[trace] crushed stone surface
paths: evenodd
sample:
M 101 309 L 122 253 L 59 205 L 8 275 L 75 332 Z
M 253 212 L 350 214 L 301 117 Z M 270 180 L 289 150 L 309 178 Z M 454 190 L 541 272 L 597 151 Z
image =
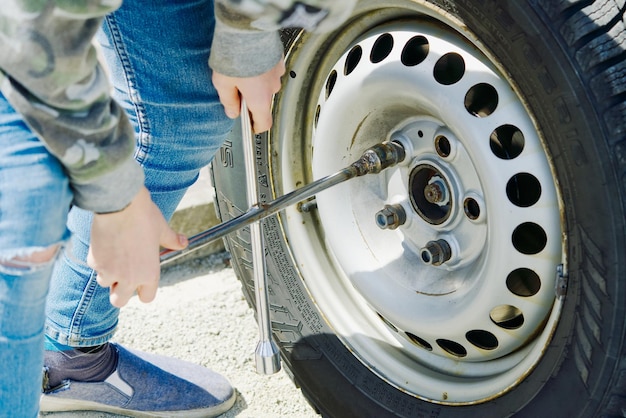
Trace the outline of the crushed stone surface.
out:
M 290 379 L 284 369 L 271 376 L 258 375 L 255 369 L 254 352 L 258 339 L 258 328 L 252 311 L 243 297 L 240 284 L 229 264 L 228 253 L 218 253 L 199 259 L 193 259 L 181 264 L 163 269 L 158 297 L 152 303 L 142 304 L 136 296 L 121 310 L 119 327 L 114 340 L 122 345 L 145 351 L 175 357 L 205 366 L 227 377 L 236 389 L 238 398 L 233 408 L 220 417 L 226 418 L 239 417 L 296 417 L 300 418 L 319 417 Z M 106 413 L 79 411 L 81 412 L 40 414 L 52 418 L 110 418 L 119 416 Z

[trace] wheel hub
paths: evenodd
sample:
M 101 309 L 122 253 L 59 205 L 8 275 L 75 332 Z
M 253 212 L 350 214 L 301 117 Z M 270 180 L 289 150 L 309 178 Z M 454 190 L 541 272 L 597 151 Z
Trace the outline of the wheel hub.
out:
M 435 225 L 440 225 L 448 219 L 452 213 L 453 202 L 450 187 L 444 176 L 436 167 L 426 164 L 417 167 L 410 173 L 409 188 L 409 193 L 411 204 L 416 213 L 424 220 L 429 223 Z

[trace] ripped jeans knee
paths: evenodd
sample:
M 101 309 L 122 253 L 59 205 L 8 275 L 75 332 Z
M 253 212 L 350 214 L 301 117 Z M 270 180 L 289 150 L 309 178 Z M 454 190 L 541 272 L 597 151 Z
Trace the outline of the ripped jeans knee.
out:
M 11 256 L 7 256 L 7 250 L 0 259 L 0 303 L 5 309 L 9 309 L 20 306 L 28 306 L 33 307 L 40 304 L 45 304 L 53 268 L 62 248 L 62 243 L 43 248 L 39 247 L 17 251 Z
M 43 248 L 39 247 L 17 251 L 13 257 L 7 257 L 7 250 L 3 251 L 3 256 L 0 260 L 0 340 L 9 341 L 27 340 L 42 334 L 45 317 L 45 307 L 53 269 L 57 258 L 63 245 L 59 243 Z
M 14 274 L 18 273 L 27 274 L 32 271 L 48 267 L 55 262 L 61 249 L 61 244 L 56 244 L 45 248 L 37 248 L 18 251 L 17 250 L 15 256 L 6 256 L 0 259 L 0 271 L 10 272 Z

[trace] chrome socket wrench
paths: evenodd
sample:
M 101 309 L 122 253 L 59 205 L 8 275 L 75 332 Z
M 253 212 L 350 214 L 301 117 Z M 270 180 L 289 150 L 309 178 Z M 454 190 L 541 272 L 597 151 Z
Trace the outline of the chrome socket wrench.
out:
M 165 249 L 160 254 L 161 265 L 165 265 L 183 256 L 206 246 L 212 242 L 255 222 L 277 213 L 290 206 L 313 197 L 318 193 L 350 179 L 368 174 L 376 174 L 403 161 L 406 155 L 404 148 L 398 141 L 388 141 L 373 146 L 365 151 L 357 161 L 337 172 L 315 181 L 275 199 L 275 200 L 252 207 L 246 212 L 236 217 L 221 223 L 189 238 L 189 246 L 182 250 L 173 250 Z

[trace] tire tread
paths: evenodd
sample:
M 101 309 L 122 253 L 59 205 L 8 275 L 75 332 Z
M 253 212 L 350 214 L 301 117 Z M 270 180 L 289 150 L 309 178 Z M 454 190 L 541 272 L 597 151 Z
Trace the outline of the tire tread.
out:
M 624 18 L 626 4 L 626 0 L 614 0 L 578 1 L 572 0 L 554 1 L 544 0 L 537 3 L 547 16 L 550 24 L 554 26 L 560 35 L 564 46 L 574 58 L 580 76 L 588 82 L 595 107 L 602 118 L 607 131 L 615 143 L 617 137 L 625 134 L 626 118 L 626 39 L 626 22 Z

